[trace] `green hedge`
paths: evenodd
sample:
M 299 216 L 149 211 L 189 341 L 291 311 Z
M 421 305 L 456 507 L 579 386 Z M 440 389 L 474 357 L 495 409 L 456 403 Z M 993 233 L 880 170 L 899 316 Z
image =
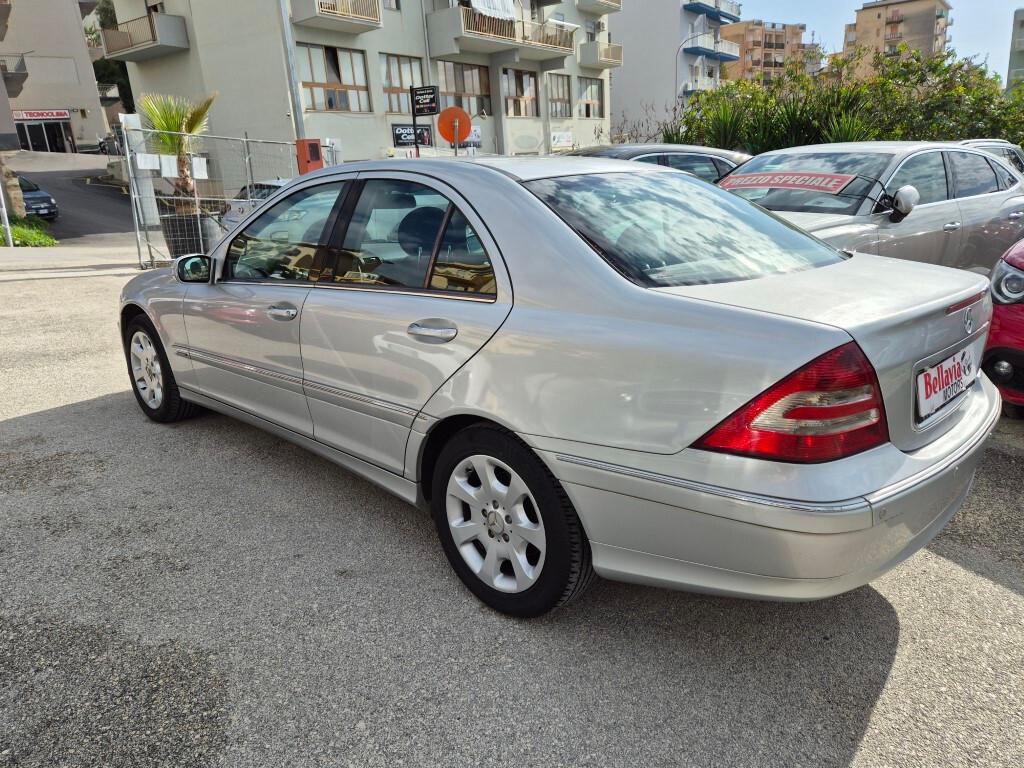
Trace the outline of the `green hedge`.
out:
M 697 144 L 745 151 L 753 154 L 797 145 L 868 140 L 955 140 L 973 138 L 1006 138 L 1018 144 L 1024 139 L 1024 87 L 1005 94 L 999 78 L 971 59 L 960 59 L 951 51 L 926 57 L 902 47 L 899 56 L 874 55 L 870 77 L 854 77 L 854 70 L 860 58 L 834 59 L 826 70 L 810 76 L 802 66 L 791 64 L 784 74 L 765 85 L 747 81 L 728 81 L 716 90 L 699 92 L 687 104 L 679 106 L 670 120 L 658 123 L 654 132 L 624 132 L 626 141 L 658 137 L 667 142 Z

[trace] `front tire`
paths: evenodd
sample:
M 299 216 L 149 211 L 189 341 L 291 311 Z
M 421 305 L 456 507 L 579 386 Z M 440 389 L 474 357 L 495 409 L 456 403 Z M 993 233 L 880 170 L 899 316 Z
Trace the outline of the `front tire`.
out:
M 591 553 L 580 520 L 560 484 L 532 451 L 512 434 L 495 426 L 477 425 L 457 433 L 440 452 L 432 482 L 431 505 L 437 531 L 449 563 L 466 586 L 483 602 L 499 612 L 518 617 L 535 617 L 578 598 L 592 580 Z
M 140 407 L 149 419 L 162 423 L 170 423 L 192 417 L 201 410 L 199 406 L 182 399 L 162 343 L 153 325 L 147 317 L 140 315 L 129 322 L 124 330 L 124 349 L 133 392 Z

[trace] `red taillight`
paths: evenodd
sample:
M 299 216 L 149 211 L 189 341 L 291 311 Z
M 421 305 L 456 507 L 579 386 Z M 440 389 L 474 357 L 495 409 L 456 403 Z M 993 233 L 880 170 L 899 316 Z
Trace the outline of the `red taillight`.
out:
M 762 393 L 714 428 L 694 444 L 695 448 L 793 463 L 818 463 L 846 457 L 888 442 L 889 438 L 886 417 L 876 373 L 857 344 L 850 342 L 819 357 Z

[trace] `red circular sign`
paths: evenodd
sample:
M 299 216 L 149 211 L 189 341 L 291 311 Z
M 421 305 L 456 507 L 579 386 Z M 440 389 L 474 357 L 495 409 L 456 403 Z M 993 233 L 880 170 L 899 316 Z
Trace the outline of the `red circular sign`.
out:
M 471 125 L 472 119 L 466 111 L 458 107 L 449 107 L 440 113 L 437 126 L 439 134 L 450 143 L 462 143 L 468 138 L 471 132 Z M 458 127 L 458 136 L 456 139 L 456 123 Z

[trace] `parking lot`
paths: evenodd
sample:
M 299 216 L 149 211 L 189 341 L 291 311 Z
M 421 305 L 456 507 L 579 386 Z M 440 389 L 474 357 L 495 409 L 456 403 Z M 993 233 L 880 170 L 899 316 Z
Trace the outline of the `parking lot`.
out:
M 480 606 L 451 573 L 427 516 L 307 452 L 212 413 L 168 428 L 145 420 L 129 391 L 115 326 L 117 294 L 131 272 L 135 251 L 95 249 L 7 254 L 0 263 L 0 755 L 0 766 L 176 766 L 512 765 L 523 766 L 1020 766 L 1024 760 L 1024 423 L 1003 421 L 989 448 L 967 507 L 933 545 L 870 586 L 831 600 L 805 604 L 747 603 L 600 581 L 580 602 L 539 621 L 513 621 Z

